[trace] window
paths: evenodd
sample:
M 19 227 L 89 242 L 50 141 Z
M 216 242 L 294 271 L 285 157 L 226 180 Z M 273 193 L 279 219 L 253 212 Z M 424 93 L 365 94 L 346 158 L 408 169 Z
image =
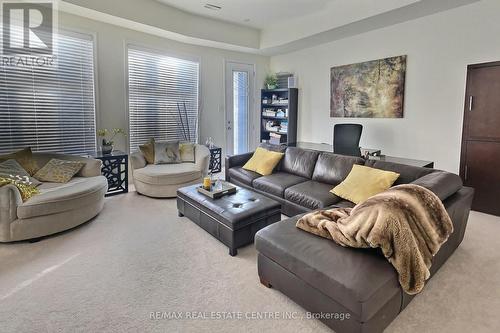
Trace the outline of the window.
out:
M 248 137 L 249 135 L 248 130 L 249 126 L 248 122 L 249 116 L 249 98 L 248 94 L 249 86 L 249 76 L 247 71 L 233 71 L 233 143 L 233 154 L 240 154 L 248 152 Z
M 166 56 L 134 48 L 128 48 L 128 66 L 130 145 L 130 151 L 136 151 L 139 145 L 143 144 L 152 138 L 159 140 L 185 140 L 196 142 L 197 138 L 199 78 L 199 66 L 198 62 Z
M 36 65 L 14 66 L 0 62 L 0 153 L 8 152 L 30 146 L 35 151 L 49 151 L 73 154 L 82 154 L 96 151 L 95 118 L 94 64 L 93 40 L 92 36 L 70 33 L 55 36 L 57 46 L 54 50 L 55 59 L 52 66 L 40 66 Z

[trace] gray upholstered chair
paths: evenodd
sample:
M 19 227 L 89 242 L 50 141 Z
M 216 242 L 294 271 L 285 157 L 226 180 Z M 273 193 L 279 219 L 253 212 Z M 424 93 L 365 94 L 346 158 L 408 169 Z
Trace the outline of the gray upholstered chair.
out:
M 202 179 L 208 174 L 210 155 L 209 149 L 203 145 L 195 145 L 195 162 L 185 162 L 178 164 L 148 164 L 141 152 L 132 153 L 130 157 L 134 184 L 136 191 L 141 194 L 152 197 L 163 198 L 169 198 L 176 197 L 177 189 L 186 186 L 201 183 Z
M 98 215 L 104 205 L 104 198 L 108 186 L 106 178 L 101 175 L 101 160 L 70 155 L 47 153 L 34 153 L 33 157 L 39 166 L 43 166 L 52 158 L 67 160 L 84 161 L 85 165 L 76 176 L 67 183 L 43 183 L 38 187 L 41 192 L 23 203 L 19 190 L 13 185 L 7 185 L 0 187 L 0 242 L 9 242 L 37 238 L 70 229 L 87 221 Z

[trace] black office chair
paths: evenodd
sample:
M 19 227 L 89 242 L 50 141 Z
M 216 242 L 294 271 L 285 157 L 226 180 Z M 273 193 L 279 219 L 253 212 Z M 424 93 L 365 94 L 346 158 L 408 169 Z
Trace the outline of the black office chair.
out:
M 361 156 L 361 153 L 359 145 L 363 127 L 361 124 L 336 124 L 334 127 L 334 142 L 333 140 L 334 153 L 337 154 L 355 156 Z

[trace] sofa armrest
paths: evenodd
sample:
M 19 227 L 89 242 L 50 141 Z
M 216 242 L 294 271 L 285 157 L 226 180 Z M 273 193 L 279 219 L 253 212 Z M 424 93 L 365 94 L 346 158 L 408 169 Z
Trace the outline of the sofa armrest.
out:
M 228 169 L 237 166 L 242 166 L 253 156 L 253 152 L 249 152 L 249 153 L 240 154 L 238 155 L 226 156 L 225 160 L 225 164 Z
M 10 223 L 17 219 L 17 207 L 22 204 L 22 198 L 20 193 L 16 186 L 9 184 L 0 187 L 0 239 L 6 239 L 10 238 Z
M 433 172 L 415 180 L 412 183 L 426 188 L 430 190 L 434 193 L 443 201 L 458 191 L 463 187 L 463 183 L 461 179 L 458 175 L 451 173 L 437 170 Z
M 237 155 L 229 155 L 225 157 L 225 177 L 226 181 L 229 181 L 229 169 L 238 166 L 242 166 L 253 156 L 253 152 L 248 152 L 250 153 L 246 153 Z
M 206 146 L 197 144 L 195 150 L 195 163 L 202 172 L 203 177 L 207 175 L 209 170 L 210 156 L 210 151 Z
M 135 152 L 130 155 L 130 159 L 131 165 L 133 170 L 143 168 L 147 165 L 147 163 L 142 153 L 140 152 Z

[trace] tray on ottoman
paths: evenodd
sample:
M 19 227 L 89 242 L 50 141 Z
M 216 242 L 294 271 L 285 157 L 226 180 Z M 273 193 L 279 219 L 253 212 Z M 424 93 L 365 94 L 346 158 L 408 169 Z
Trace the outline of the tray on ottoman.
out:
M 229 247 L 229 254 L 235 257 L 238 248 L 253 242 L 255 233 L 261 229 L 281 219 L 281 206 L 278 202 L 257 193 L 251 190 L 236 186 L 236 193 L 216 199 L 211 198 L 199 193 L 197 189 L 199 185 L 194 185 L 181 188 L 177 191 L 177 207 L 179 212 L 179 216 L 185 216 L 191 220 L 224 244 Z
M 226 195 L 234 194 L 236 191 L 236 186 L 230 183 L 225 181 L 221 181 L 221 189 L 216 190 L 215 188 L 214 190 L 215 182 L 212 182 L 212 189 L 210 190 L 206 190 L 202 185 L 198 185 L 197 190 L 199 192 L 213 199 L 217 199 L 222 197 Z

